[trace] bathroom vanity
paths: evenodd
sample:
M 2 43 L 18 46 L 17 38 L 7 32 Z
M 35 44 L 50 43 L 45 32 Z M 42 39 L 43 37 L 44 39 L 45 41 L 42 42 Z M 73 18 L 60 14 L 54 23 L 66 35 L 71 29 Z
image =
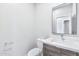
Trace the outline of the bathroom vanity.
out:
M 77 37 L 66 37 L 68 38 L 64 37 L 65 39 L 63 42 L 62 38 L 60 41 L 60 37 L 58 40 L 56 39 L 58 38 L 53 37 L 55 38 L 48 39 L 50 38 L 46 39 L 40 39 L 40 40 L 43 44 L 43 49 L 42 47 L 43 51 L 43 56 L 79 56 L 79 39 L 78 41 L 79 38 L 77 36 L 78 39 L 75 38 Z M 58 41 L 55 41 L 53 40 L 57 40 Z M 57 37 L 57 36 L 56 35 L 56 37 Z
M 57 47 L 52 45 L 44 44 L 43 45 L 43 55 L 46 56 L 79 56 L 79 53 L 77 52 L 66 49 Z

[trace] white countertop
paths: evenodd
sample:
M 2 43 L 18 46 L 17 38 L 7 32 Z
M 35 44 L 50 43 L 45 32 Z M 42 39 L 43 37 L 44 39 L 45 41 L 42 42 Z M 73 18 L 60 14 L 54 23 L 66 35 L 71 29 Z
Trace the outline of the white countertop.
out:
M 65 49 L 76 52 L 79 52 L 79 46 L 78 42 L 76 42 L 72 43 L 72 41 L 68 43 L 63 41 L 57 42 L 50 40 L 44 39 L 40 39 L 41 42 L 49 45 L 54 46 Z

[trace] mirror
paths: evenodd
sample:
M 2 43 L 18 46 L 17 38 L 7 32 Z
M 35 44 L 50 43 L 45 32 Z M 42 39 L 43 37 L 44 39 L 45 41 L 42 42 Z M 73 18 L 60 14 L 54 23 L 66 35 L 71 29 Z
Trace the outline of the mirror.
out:
M 76 8 L 77 4 L 75 3 L 65 3 L 60 5 L 59 5 L 53 8 L 52 11 L 53 12 L 52 15 L 52 32 L 56 34 L 56 33 L 59 34 L 77 34 L 77 19 L 76 15 L 77 17 L 76 12 L 77 9 Z

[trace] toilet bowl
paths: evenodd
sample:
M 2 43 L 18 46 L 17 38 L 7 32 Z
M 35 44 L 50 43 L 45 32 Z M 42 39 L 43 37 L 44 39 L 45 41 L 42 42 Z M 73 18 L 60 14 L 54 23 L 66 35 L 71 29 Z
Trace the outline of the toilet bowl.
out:
M 41 39 L 37 39 L 37 48 L 34 48 L 29 51 L 27 55 L 30 56 L 41 56 L 42 54 L 43 43 L 39 40 Z
M 34 48 L 30 50 L 27 55 L 30 56 L 41 56 L 41 54 L 42 50 L 38 48 Z

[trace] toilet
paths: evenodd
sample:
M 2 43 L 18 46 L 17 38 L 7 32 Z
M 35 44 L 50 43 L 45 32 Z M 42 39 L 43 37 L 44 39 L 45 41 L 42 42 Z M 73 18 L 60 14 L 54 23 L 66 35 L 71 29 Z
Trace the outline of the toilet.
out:
M 42 56 L 42 52 L 43 44 L 40 40 L 41 39 L 37 39 L 37 48 L 34 48 L 30 50 L 27 54 L 29 56 Z

